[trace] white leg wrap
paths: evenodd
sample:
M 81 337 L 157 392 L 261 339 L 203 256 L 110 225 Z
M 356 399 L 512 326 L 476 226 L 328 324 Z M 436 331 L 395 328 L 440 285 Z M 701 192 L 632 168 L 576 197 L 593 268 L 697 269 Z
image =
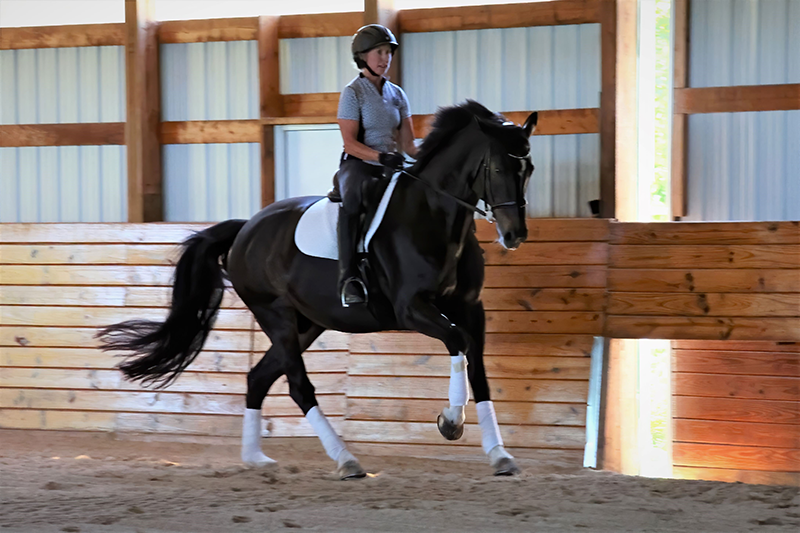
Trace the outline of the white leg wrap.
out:
M 244 463 L 251 466 L 263 466 L 275 463 L 275 461 L 263 454 L 261 450 L 262 418 L 260 410 L 254 409 L 246 409 L 243 422 L 242 439 L 241 458 Z
M 348 460 L 354 457 L 347 451 L 344 443 L 334 430 L 325 416 L 319 408 L 315 406 L 307 413 L 306 418 L 317 434 L 321 441 L 326 452 L 330 458 L 342 464 L 341 458 Z
M 460 354 L 456 356 L 451 356 L 450 378 L 449 389 L 449 401 L 451 407 L 460 406 L 466 406 L 469 400 L 469 396 L 467 372 L 467 360 L 465 354 Z
M 503 441 L 499 429 L 492 401 L 484 401 L 476 404 L 478 420 L 482 435 L 482 447 L 485 453 L 489 454 L 497 446 L 503 447 Z

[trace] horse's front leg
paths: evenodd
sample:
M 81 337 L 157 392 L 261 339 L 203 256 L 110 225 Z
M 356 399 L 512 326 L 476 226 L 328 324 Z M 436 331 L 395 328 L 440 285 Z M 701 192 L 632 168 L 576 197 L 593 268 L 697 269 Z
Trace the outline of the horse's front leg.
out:
M 493 404 L 490 398 L 490 392 L 483 359 L 485 336 L 485 315 L 482 302 L 471 304 L 463 303 L 454 307 L 452 314 L 458 325 L 469 331 L 474 341 L 475 347 L 467 353 L 468 367 L 468 375 L 475 399 L 479 425 L 482 433 L 482 448 L 489 458 L 490 464 L 495 470 L 495 475 L 514 475 L 520 472 L 512 456 L 505 450 L 503 440 L 500 433 Z

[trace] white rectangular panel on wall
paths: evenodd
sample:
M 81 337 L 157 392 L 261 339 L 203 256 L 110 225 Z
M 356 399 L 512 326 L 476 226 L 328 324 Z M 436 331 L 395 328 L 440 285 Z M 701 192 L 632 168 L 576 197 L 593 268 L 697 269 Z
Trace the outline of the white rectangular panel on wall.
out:
M 258 119 L 259 115 L 258 51 L 256 41 L 235 41 L 183 44 L 161 44 L 162 121 Z M 258 144 L 249 143 L 209 144 L 167 145 L 163 147 L 164 210 L 165 220 L 179 222 L 208 222 L 236 218 L 248 218 L 260 209 L 261 187 L 260 150 Z
M 280 39 L 280 93 L 287 94 L 331 92 L 339 92 L 359 73 L 352 60 L 350 49 L 351 37 L 325 37 L 315 38 Z
M 336 125 L 300 125 L 275 127 L 275 163 L 276 167 L 275 190 L 276 200 L 300 196 L 326 195 L 332 186 L 332 179 L 338 168 L 342 150 L 342 137 Z
M 117 222 L 127 220 L 126 150 L 124 146 L 63 146 L 52 147 L 0 148 L 0 222 Z M 119 46 L 16 50 L 0 50 L 0 124 L 27 124 L 125 122 L 126 118 L 124 47 Z

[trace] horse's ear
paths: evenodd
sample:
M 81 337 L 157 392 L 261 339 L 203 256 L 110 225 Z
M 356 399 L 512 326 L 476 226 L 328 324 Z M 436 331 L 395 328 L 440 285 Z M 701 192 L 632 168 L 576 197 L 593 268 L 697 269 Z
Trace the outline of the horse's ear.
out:
M 526 137 L 530 137 L 535 131 L 538 120 L 538 112 L 532 112 L 526 120 L 523 126 L 524 132 L 525 130 Z

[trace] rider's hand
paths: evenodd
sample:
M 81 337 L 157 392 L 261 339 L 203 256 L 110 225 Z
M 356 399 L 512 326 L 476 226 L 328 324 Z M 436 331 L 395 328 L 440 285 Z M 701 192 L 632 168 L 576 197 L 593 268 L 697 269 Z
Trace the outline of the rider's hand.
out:
M 398 171 L 404 168 L 405 161 L 404 157 L 400 154 L 396 152 L 390 152 L 386 153 L 380 153 L 378 161 L 384 166 L 394 171 Z

